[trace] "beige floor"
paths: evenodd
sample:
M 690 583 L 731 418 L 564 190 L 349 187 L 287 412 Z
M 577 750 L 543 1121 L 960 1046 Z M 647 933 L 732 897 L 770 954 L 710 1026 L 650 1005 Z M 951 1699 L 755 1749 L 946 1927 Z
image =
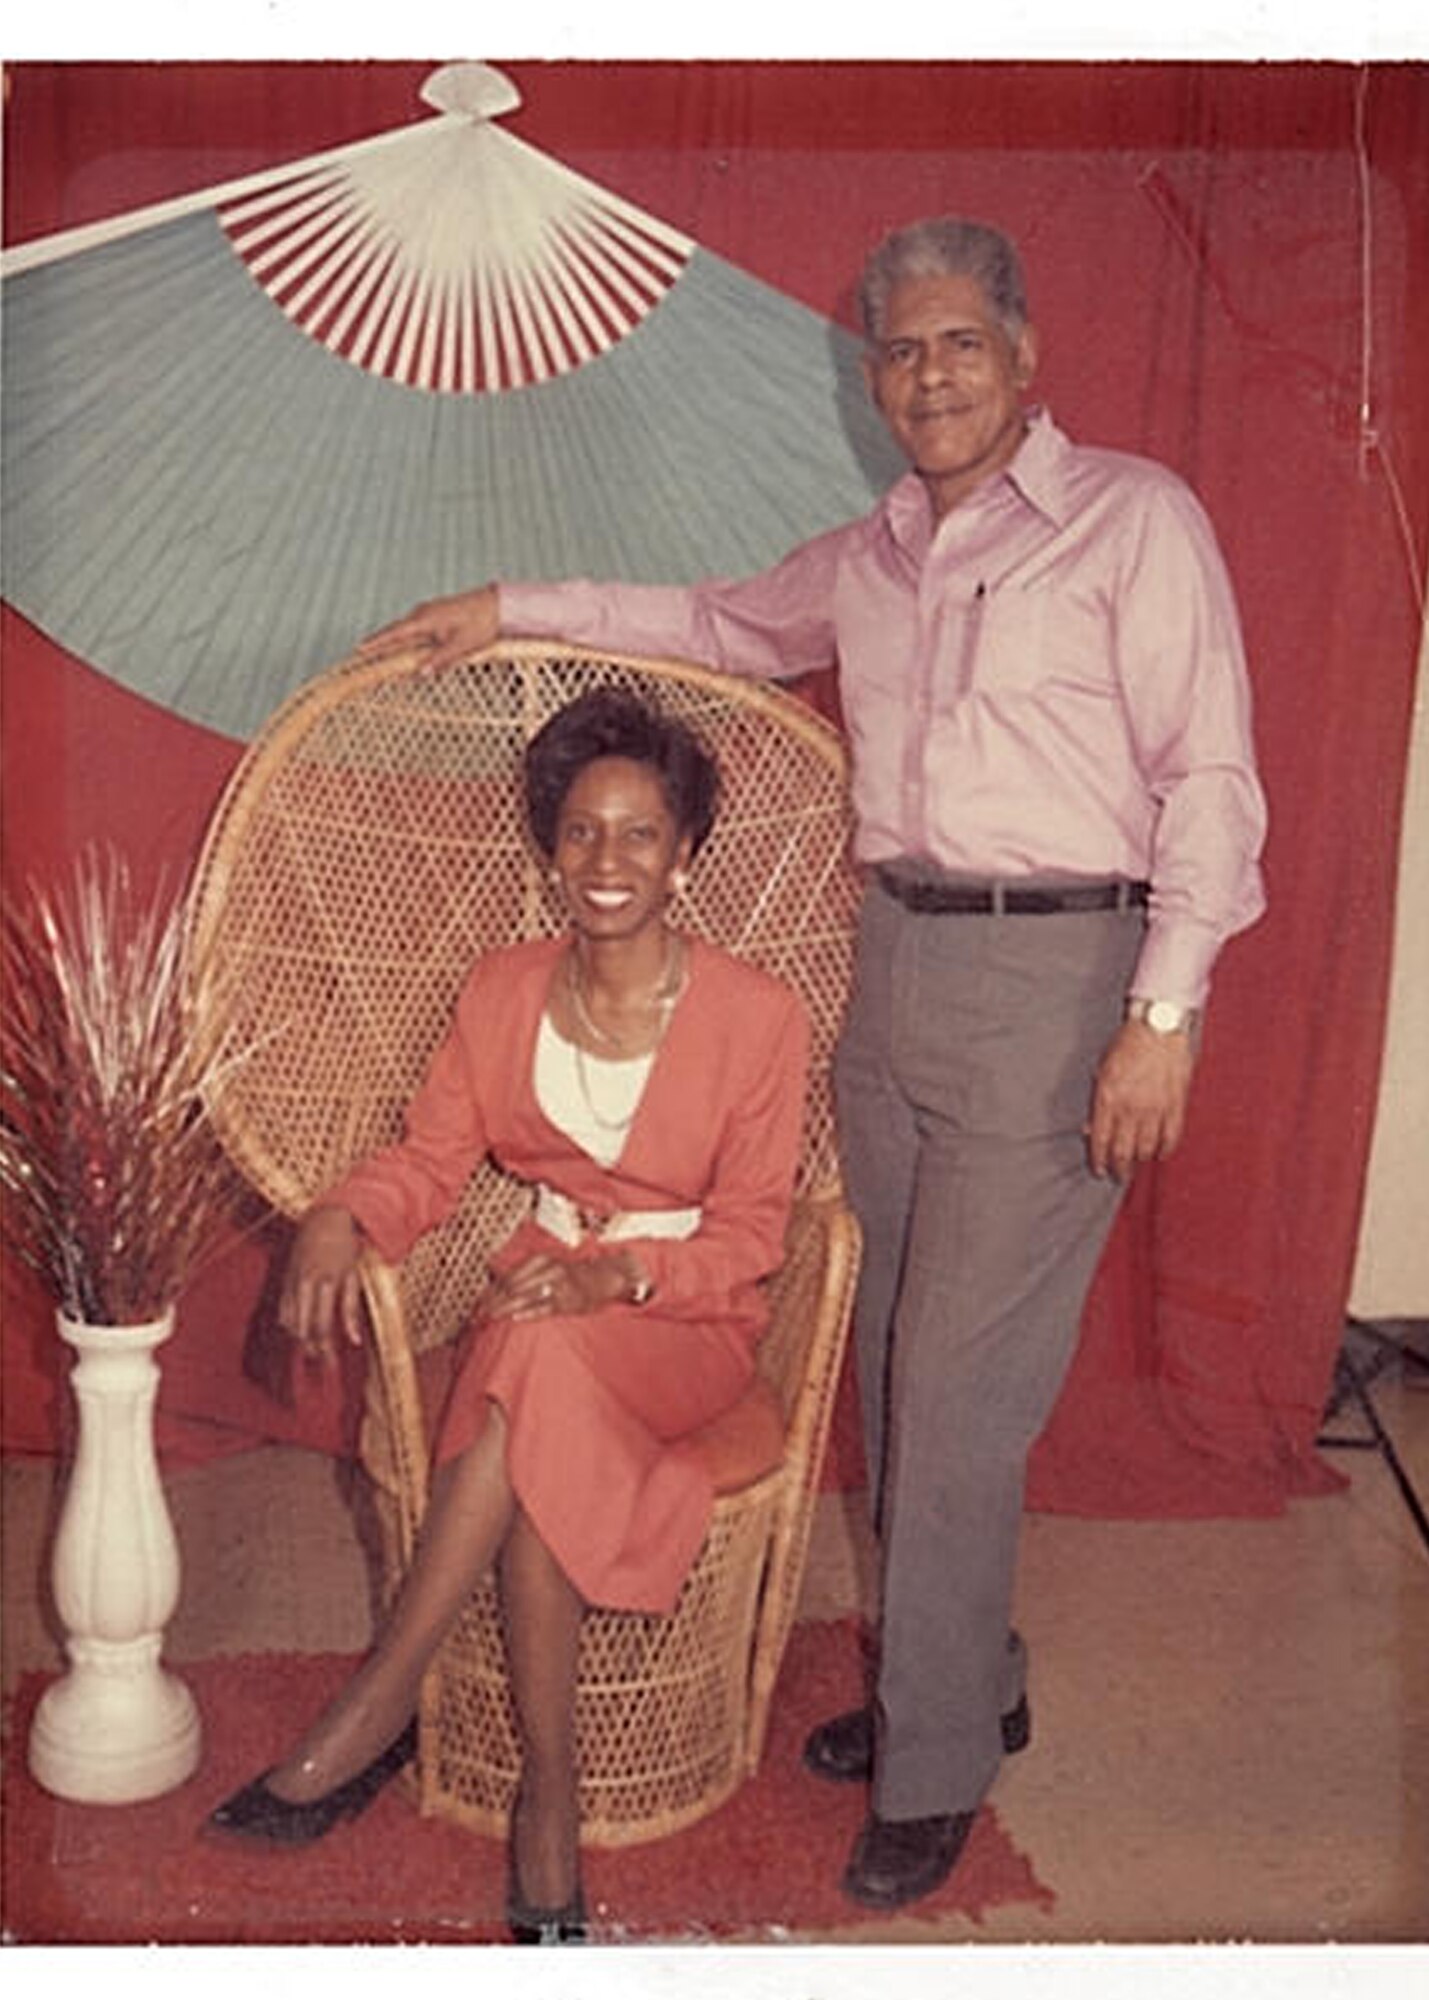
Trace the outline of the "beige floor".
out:
M 908 1915 L 859 1934 L 860 1942 L 1204 1942 L 1414 1942 L 1429 1940 L 1429 1557 L 1378 1454 L 1336 1453 L 1353 1486 L 1345 1497 L 1299 1504 L 1273 1522 L 1120 1523 L 1035 1515 L 1028 1520 L 1018 1618 L 1034 1649 L 1035 1745 L 1003 1770 L 994 1798 L 1005 1825 L 1058 1899 L 1051 1915 L 1022 1906 L 935 1926 Z M 325 1457 L 273 1448 L 167 1478 L 183 1558 L 184 1594 L 167 1642 L 172 1661 L 252 1648 L 358 1650 L 369 1633 L 367 1572 L 340 1471 Z M 60 1654 L 39 1609 L 54 1480 L 47 1464 L 15 1459 L 4 1464 L 3 1682 L 7 1695 L 26 1667 L 56 1665 Z M 871 1563 L 855 1497 L 823 1502 L 801 1611 L 824 1618 L 867 1604 Z M 1422 1494 L 1429 1496 L 1429 1394 L 1389 1380 L 1375 1397 Z

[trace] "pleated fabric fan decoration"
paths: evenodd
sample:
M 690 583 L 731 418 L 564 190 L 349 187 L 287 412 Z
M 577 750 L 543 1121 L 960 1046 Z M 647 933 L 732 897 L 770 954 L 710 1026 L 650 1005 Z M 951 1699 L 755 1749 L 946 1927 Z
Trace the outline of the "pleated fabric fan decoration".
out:
M 491 577 L 614 576 L 661 583 L 752 571 L 866 506 L 899 468 L 861 383 L 857 339 L 493 123 L 520 102 L 513 85 L 487 64 L 453 64 L 434 73 L 422 92 L 436 115 L 338 150 L 13 250 L 4 259 L 3 525 L 7 598 L 48 635 L 101 671 L 192 721 L 246 738 L 293 689 L 414 602 Z
M 245 199 L 219 207 L 220 219 L 254 277 L 295 322 L 333 351 L 376 374 L 426 390 L 461 393 L 516 388 L 562 374 L 607 351 L 641 322 L 678 277 L 695 246 L 689 238 L 575 176 L 487 122 L 520 102 L 501 74 L 483 65 L 452 65 L 429 78 L 422 97 L 452 117 L 417 145 L 389 146 L 310 166 Z

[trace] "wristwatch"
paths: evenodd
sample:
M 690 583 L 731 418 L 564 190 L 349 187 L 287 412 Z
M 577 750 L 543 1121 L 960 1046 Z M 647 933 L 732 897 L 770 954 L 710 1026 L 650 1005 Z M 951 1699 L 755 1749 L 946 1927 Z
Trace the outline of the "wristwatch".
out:
M 1194 1032 L 1198 1019 L 1198 1011 L 1170 1001 L 1133 996 L 1127 1003 L 1126 1018 L 1143 1022 L 1159 1035 L 1188 1034 Z

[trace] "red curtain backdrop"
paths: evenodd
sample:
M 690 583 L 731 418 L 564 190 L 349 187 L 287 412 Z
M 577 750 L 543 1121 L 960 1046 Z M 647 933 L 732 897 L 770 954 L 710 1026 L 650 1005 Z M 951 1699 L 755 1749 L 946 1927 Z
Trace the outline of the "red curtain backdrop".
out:
M 1269 916 L 1221 960 L 1186 1146 L 1134 1189 L 1088 1307 L 1080 1356 L 1033 1466 L 1033 1505 L 1109 1515 L 1267 1511 L 1336 1483 L 1313 1448 L 1350 1282 L 1383 1032 L 1399 821 L 1429 516 L 1429 241 L 1429 74 L 1421 66 L 628 63 L 505 63 L 526 99 L 508 128 L 828 317 L 852 325 L 851 284 L 865 248 L 890 225 L 924 212 L 957 211 L 996 220 L 1023 243 L 1043 345 L 1042 396 L 1074 436 L 1159 456 L 1194 483 L 1216 523 L 1243 603 L 1270 810 Z M 13 244 L 430 116 L 416 94 L 436 61 L 404 64 L 17 65 L 7 74 L 6 241 Z M 113 838 L 145 873 L 182 873 L 239 748 L 115 687 L 8 610 L 3 627 L 6 875 L 49 879 L 86 839 Z M 189 1293 L 164 1364 L 160 1440 L 170 1454 L 219 1452 L 269 1436 L 350 1450 L 357 1402 L 351 1379 L 276 1394 L 266 1296 L 278 1231 L 244 1240 Z M 64 1435 L 67 1400 L 46 1304 L 24 1272 L 6 1271 L 4 1444 L 50 1451 Z M 834 1477 L 859 1477 L 849 1398 L 834 1445 Z

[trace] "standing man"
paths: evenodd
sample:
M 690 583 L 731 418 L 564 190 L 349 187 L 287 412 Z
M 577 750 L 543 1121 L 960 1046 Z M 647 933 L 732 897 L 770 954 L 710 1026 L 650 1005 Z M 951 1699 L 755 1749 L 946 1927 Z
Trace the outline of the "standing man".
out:
M 837 662 L 852 759 L 857 856 L 868 873 L 853 994 L 836 1065 L 842 1160 L 866 1244 L 854 1335 L 871 1498 L 881 1553 L 880 1664 L 872 1702 L 815 1730 L 804 1757 L 824 1777 L 872 1781 L 871 1806 L 843 1879 L 850 1897 L 885 1910 L 922 1898 L 949 1875 L 1004 1754 L 1028 1740 L 1025 1652 L 1010 1626 L 1027 1453 L 1049 1415 L 1074 1350 L 1083 1303 L 1122 1190 L 1139 1163 L 1166 1156 L 1180 1140 L 1212 964 L 1223 941 L 1260 915 L 1264 802 L 1254 769 L 1247 681 L 1234 597 L 1207 518 L 1185 485 L 1153 462 L 1074 444 L 1026 400 L 1038 358 L 1016 250 L 993 228 L 945 218 L 894 231 L 869 259 L 862 290 L 869 391 L 911 467 L 867 517 L 812 540 L 762 576 L 685 588 L 613 585 L 493 586 L 423 606 L 369 643 L 425 642 L 436 666 L 490 643 L 503 631 L 696 659 L 737 674 L 787 678 Z

